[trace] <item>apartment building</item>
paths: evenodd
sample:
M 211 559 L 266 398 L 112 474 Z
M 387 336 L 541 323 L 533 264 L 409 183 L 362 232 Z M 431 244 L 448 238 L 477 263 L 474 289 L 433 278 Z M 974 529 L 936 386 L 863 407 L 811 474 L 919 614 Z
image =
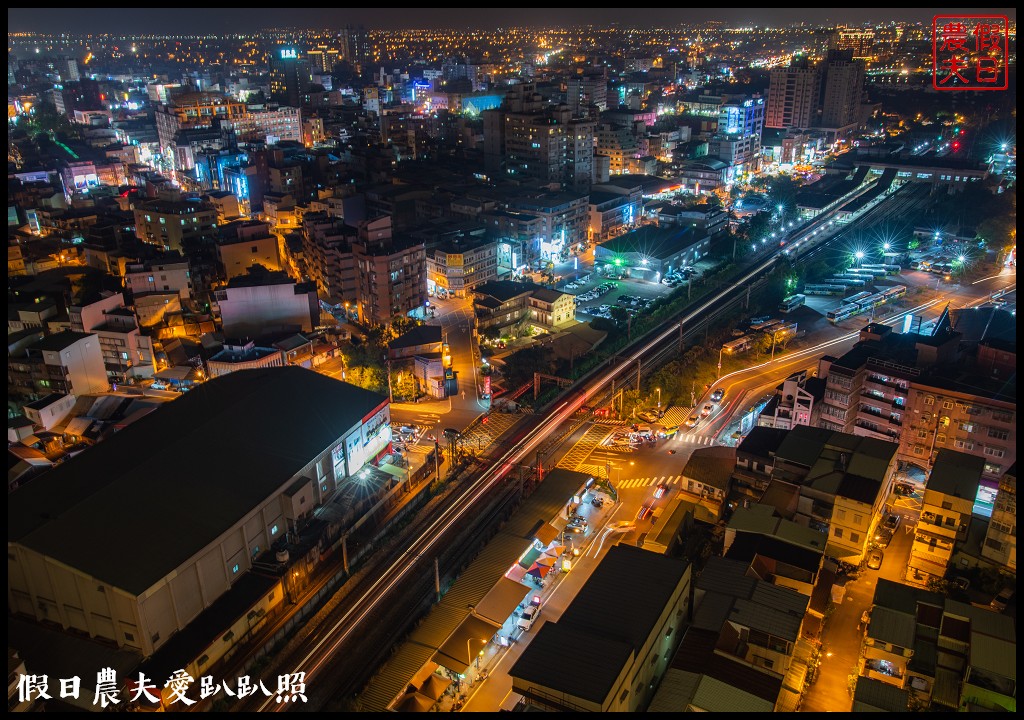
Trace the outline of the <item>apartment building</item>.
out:
M 179 255 L 156 261 L 126 264 L 124 278 L 126 288 L 136 297 L 145 293 L 159 293 L 176 292 L 182 300 L 191 299 L 193 290 L 189 261 Z
M 110 387 L 102 349 L 98 336 L 94 334 L 67 330 L 43 338 L 27 346 L 23 353 L 9 356 L 8 370 L 9 390 L 19 397 L 31 401 L 56 393 L 79 396 L 107 391 Z
M 897 445 L 890 442 L 799 425 L 791 429 L 777 449 L 770 484 L 765 494 L 766 498 L 773 494 L 789 497 L 796 491 L 795 504 L 779 508 L 784 515 L 828 534 L 827 554 L 856 564 L 864 557 L 891 490 L 896 468 Z
M 372 324 L 382 324 L 390 322 L 395 316 L 406 316 L 418 311 L 421 315 L 425 312 L 427 297 L 426 251 L 423 242 L 407 238 L 392 238 L 382 242 L 359 240 L 352 244 L 357 270 L 357 285 L 358 289 L 356 309 L 361 321 Z
M 933 577 L 939 579 L 944 577 L 957 545 L 966 542 L 971 523 L 971 519 L 984 467 L 984 459 L 943 448 L 938 452 L 927 482 L 910 556 L 909 567 L 915 578 L 923 582 Z
M 225 278 L 229 280 L 235 277 L 247 274 L 253 265 L 259 265 L 270 271 L 283 270 L 280 255 L 280 242 L 277 236 L 271 233 L 269 224 L 258 221 L 244 221 L 240 220 L 220 227 L 220 236 L 217 242 L 218 257 L 223 268 Z
M 142 333 L 134 311 L 121 305 L 106 312 L 101 322 L 84 331 L 93 333 L 98 337 L 107 374 L 112 385 L 133 381 L 138 378 L 149 378 L 157 371 L 156 360 L 152 338 L 147 334 Z
M 429 294 L 446 294 L 458 297 L 464 297 L 477 286 L 497 278 L 497 241 L 465 236 L 429 245 L 426 250 L 427 288 Z
M 1016 568 L 1016 471 L 1015 464 L 1004 473 L 1000 480 L 992 514 L 981 551 L 982 557 L 987 561 L 999 567 L 1004 567 L 1015 574 Z
M 311 282 L 297 283 L 283 272 L 257 272 L 232 278 L 226 287 L 216 290 L 213 296 L 220 313 L 223 332 L 229 338 L 249 338 L 277 332 L 310 332 L 319 324 L 320 310 L 315 284 Z
M 217 210 L 213 205 L 207 202 L 194 200 L 152 200 L 136 206 L 134 210 L 136 235 L 140 240 L 157 246 L 166 251 L 182 251 L 184 245 L 208 238 L 212 240 L 216 234 Z
M 165 104 L 157 105 L 155 113 L 156 124 L 160 147 L 165 150 L 172 147 L 175 134 L 180 130 L 212 127 L 214 119 L 231 120 L 245 116 L 248 112 L 246 104 L 232 100 L 229 96 L 217 93 L 199 92 L 185 92 L 171 95 Z
M 770 75 L 770 83 L 765 115 L 765 127 L 781 129 L 797 128 L 802 129 L 815 126 L 820 105 L 822 74 L 820 68 L 811 65 L 806 57 L 796 57 L 788 67 L 772 68 Z

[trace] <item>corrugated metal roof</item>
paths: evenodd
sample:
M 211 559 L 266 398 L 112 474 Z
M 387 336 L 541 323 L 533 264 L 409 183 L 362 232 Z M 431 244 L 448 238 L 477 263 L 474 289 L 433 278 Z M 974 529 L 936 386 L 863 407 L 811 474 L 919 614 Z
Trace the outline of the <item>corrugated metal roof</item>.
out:
M 388 671 L 377 676 L 359 696 L 359 711 L 364 712 L 384 712 L 396 697 L 405 690 L 410 680 L 423 665 L 429 661 L 436 650 L 413 642 L 406 642 L 401 645 L 388 661 Z
M 872 611 L 868 632 L 869 637 L 906 648 L 912 648 L 914 643 L 915 622 L 913 617 L 901 612 L 895 611 L 885 607 L 875 605 Z

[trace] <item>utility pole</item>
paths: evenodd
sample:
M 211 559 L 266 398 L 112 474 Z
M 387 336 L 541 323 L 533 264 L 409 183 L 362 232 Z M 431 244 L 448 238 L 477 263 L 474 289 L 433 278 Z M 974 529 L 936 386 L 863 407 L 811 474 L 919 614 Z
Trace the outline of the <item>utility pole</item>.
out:
M 682 355 L 683 349 L 683 324 L 681 321 L 679 324 L 679 348 L 678 352 Z
M 691 387 L 691 408 L 695 408 L 696 403 L 695 394 L 695 381 L 693 381 Z
M 631 323 L 632 315 L 628 315 L 627 320 L 627 342 L 631 342 Z
M 747 290 L 744 305 L 744 310 L 747 310 L 749 308 L 751 289 L 751 287 L 748 283 Z
M 641 370 L 641 360 L 642 359 L 638 358 L 637 363 L 638 363 L 637 378 L 637 390 L 638 396 L 640 392 Z
M 736 256 L 737 251 L 738 237 L 734 235 L 734 240 L 732 257 L 732 261 L 735 262 Z

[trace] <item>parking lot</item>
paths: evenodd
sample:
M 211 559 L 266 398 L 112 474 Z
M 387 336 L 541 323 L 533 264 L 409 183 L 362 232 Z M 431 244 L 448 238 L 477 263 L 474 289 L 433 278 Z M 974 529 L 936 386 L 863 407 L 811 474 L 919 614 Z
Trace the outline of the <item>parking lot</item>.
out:
M 639 313 L 650 307 L 656 299 L 668 296 L 676 289 L 685 288 L 685 282 L 674 286 L 629 278 L 611 279 L 601 277 L 594 273 L 586 281 L 582 280 L 568 283 L 560 289 L 576 296 L 577 308 L 577 319 L 582 322 L 586 322 L 596 317 L 611 317 L 611 307 L 622 307 L 631 312 Z

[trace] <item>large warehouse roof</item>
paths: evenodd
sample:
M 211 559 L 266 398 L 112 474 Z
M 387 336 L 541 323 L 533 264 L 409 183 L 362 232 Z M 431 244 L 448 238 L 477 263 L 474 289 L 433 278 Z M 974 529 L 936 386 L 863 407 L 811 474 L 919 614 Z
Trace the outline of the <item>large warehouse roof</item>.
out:
M 9 495 L 8 539 L 126 591 L 140 594 L 204 548 L 261 503 L 387 398 L 300 367 L 238 371 L 205 383 Z

